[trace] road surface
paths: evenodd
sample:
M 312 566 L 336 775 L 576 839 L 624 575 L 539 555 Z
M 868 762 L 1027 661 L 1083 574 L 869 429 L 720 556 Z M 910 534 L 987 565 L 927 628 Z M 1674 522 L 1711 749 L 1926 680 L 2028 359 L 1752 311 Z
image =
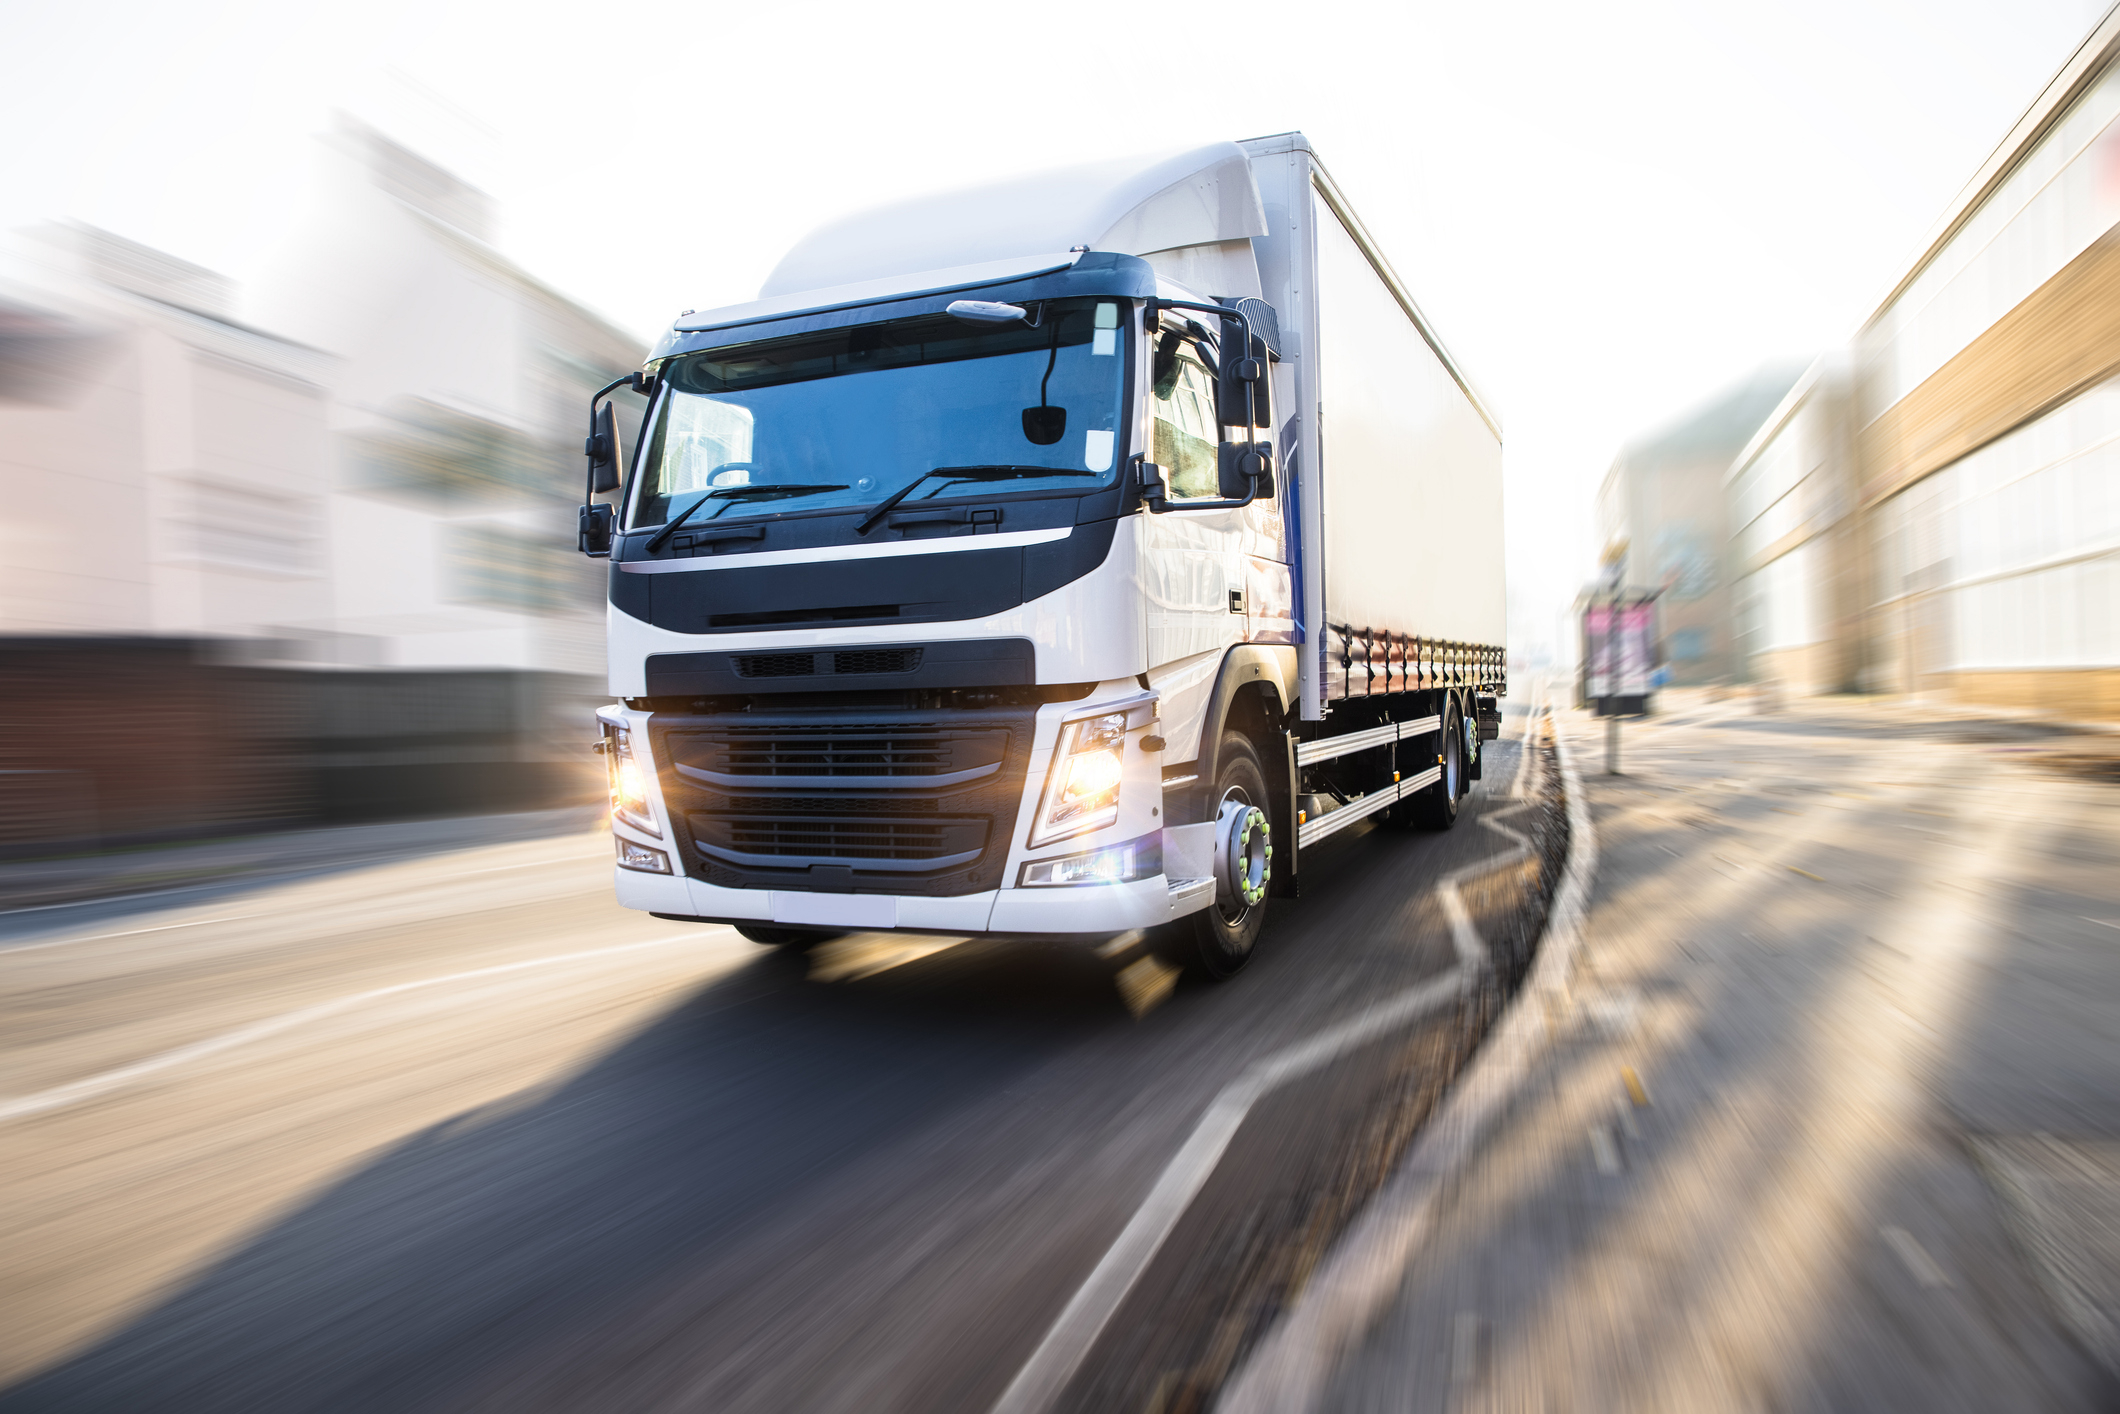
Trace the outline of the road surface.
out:
M 754 946 L 727 928 L 664 923 L 614 906 L 603 833 L 522 841 L 178 900 L 0 916 L 0 1410 L 982 1410 L 992 1406 L 1132 1217 L 1219 1091 L 1247 1067 L 1454 966 L 1452 933 L 1431 889 L 1443 874 L 1507 847 L 1479 822 L 1512 786 L 1519 746 L 1499 741 L 1456 829 L 1440 836 L 1355 827 L 1306 857 L 1303 899 L 1278 902 L 1259 957 L 1229 985 L 1179 983 L 1074 951 L 866 935 L 799 956 Z M 1347 1167 L 1337 1151 L 1407 1079 L 1408 1036 L 1393 1033 L 1262 1099 L 1084 1360 L 1060 1408 L 1167 1399 L 1186 1376 L 1157 1362 L 1226 1363 L 1244 1332 L 1215 1306 L 1251 1231 L 1302 1219 L 1304 1194 Z

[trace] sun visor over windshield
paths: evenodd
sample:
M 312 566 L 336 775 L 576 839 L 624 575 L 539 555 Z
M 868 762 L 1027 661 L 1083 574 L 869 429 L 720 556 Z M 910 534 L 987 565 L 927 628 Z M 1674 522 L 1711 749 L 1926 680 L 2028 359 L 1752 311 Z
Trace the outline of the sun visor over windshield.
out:
M 1157 273 L 1144 259 L 1102 251 L 1084 254 L 1071 268 L 995 284 L 939 290 L 910 297 L 824 309 L 699 330 L 673 330 L 665 334 L 651 355 L 651 361 L 705 349 L 944 311 L 952 300 L 975 298 L 1010 303 L 1099 295 L 1130 299 L 1146 298 L 1157 293 Z

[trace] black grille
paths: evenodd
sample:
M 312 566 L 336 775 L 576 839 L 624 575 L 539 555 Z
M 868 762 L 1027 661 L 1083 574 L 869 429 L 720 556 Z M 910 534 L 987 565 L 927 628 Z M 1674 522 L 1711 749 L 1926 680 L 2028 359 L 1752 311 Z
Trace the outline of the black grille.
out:
M 882 797 L 851 797 L 836 795 L 813 796 L 786 794 L 773 796 L 770 807 L 774 816 L 825 815 L 829 814 L 871 816 L 934 816 L 940 811 L 940 802 L 931 795 L 906 793 Z M 700 810 L 708 814 L 733 814 L 760 804 L 755 797 L 700 792 L 696 798 Z
M 1016 706 L 943 712 L 749 711 L 692 717 L 656 713 L 650 727 L 686 873 L 726 887 L 847 890 L 940 896 L 961 895 L 996 887 L 1020 807 L 1036 707 Z
M 980 851 L 985 843 L 989 823 L 983 819 L 932 819 L 856 818 L 806 815 L 792 818 L 694 816 L 689 820 L 698 843 L 730 855 L 790 859 L 805 867 L 817 859 L 925 863 Z
M 813 655 L 808 654 L 772 654 L 768 655 L 736 655 L 734 659 L 738 674 L 745 678 L 772 678 L 811 675 L 814 671 Z
M 840 674 L 904 673 L 914 671 L 920 666 L 924 649 L 908 648 L 835 652 L 833 656 L 833 673 Z
M 726 777 L 826 777 L 850 779 L 935 777 L 998 764 L 1007 753 L 1009 734 L 1005 731 L 952 732 L 931 729 L 849 728 L 732 728 L 695 743 L 676 759 Z

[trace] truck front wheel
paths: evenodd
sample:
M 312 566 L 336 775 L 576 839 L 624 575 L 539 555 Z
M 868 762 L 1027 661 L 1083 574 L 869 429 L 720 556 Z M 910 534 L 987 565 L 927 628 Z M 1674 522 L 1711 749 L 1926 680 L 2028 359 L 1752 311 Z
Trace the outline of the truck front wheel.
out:
M 1214 903 L 1176 925 L 1184 961 L 1216 980 L 1234 975 L 1248 960 L 1263 927 L 1274 852 L 1265 776 L 1254 747 L 1245 737 L 1232 733 L 1222 736 L 1212 799 L 1216 831 Z

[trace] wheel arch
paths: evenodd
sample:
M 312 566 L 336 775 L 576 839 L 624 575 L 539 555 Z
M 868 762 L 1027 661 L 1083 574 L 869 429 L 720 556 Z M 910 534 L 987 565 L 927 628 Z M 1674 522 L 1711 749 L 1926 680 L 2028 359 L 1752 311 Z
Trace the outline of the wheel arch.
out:
M 1292 796 L 1292 751 L 1285 725 L 1297 701 L 1295 648 L 1285 645 L 1238 644 L 1226 652 L 1204 712 L 1197 754 L 1192 762 L 1166 764 L 1166 772 L 1196 776 L 1182 789 L 1165 792 L 1165 807 L 1171 823 L 1195 823 L 1204 818 L 1205 802 L 1218 768 L 1221 735 L 1233 729 L 1244 733 L 1253 741 L 1277 804 Z M 1277 834 L 1286 828 L 1277 811 L 1273 824 Z

